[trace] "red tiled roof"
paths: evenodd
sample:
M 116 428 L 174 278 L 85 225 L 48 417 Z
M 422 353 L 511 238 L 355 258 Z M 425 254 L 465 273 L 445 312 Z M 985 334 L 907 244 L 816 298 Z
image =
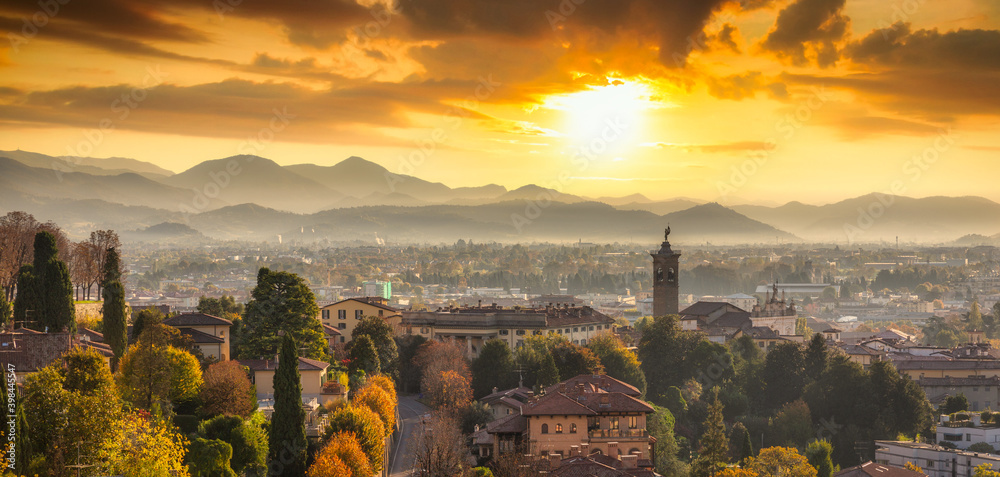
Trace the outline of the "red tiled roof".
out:
M 220 344 L 225 343 L 225 339 L 191 328 L 181 328 L 179 330 L 181 334 L 191 337 L 194 343 L 203 344 Z
M 527 421 L 526 417 L 520 414 L 510 414 L 487 424 L 486 431 L 491 434 L 506 433 L 524 433 L 527 429 Z
M 324 330 L 325 334 L 336 336 L 341 336 L 342 334 L 337 328 L 326 324 L 323 324 L 322 326 Z
M 526 416 L 549 415 L 596 415 L 597 412 L 569 397 L 559 392 L 547 394 L 536 401 L 530 402 L 522 407 L 522 414 Z
M 546 392 L 554 392 L 559 390 L 564 385 L 567 390 L 571 390 L 579 384 L 590 384 L 606 392 L 617 392 L 637 397 L 642 394 L 637 388 L 627 383 L 606 375 L 591 375 L 585 374 L 574 377 L 548 388 Z
M 164 324 L 175 327 L 186 326 L 209 326 L 213 325 L 224 326 L 232 326 L 232 321 L 203 313 L 187 313 L 177 315 L 167 318 L 163 322 Z
M 359 303 L 368 305 L 388 311 L 395 313 L 399 313 L 399 310 L 376 301 L 370 301 L 363 298 L 348 298 L 326 306 L 322 308 L 338 305 L 348 301 L 354 301 Z

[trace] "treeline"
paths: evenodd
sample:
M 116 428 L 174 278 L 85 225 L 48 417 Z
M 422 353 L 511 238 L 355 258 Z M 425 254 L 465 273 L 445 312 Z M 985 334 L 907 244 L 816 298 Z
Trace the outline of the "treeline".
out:
M 879 271 L 874 280 L 873 287 L 878 290 L 886 289 L 895 290 L 907 289 L 912 291 L 922 284 L 927 283 L 934 285 L 941 285 L 949 283 L 952 280 L 957 278 L 956 273 L 945 268 L 937 267 L 908 267 L 910 268 L 883 270 Z

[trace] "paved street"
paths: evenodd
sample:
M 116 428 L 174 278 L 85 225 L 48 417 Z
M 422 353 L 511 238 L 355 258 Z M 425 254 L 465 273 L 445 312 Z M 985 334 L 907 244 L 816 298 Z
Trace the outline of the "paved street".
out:
M 399 414 L 402 422 L 402 426 L 398 443 L 391 456 L 392 461 L 390 466 L 391 472 L 390 477 L 408 477 L 413 469 L 414 457 L 408 446 L 411 434 L 416 431 L 419 423 L 420 416 L 429 411 L 427 407 L 416 401 L 416 396 L 399 396 Z

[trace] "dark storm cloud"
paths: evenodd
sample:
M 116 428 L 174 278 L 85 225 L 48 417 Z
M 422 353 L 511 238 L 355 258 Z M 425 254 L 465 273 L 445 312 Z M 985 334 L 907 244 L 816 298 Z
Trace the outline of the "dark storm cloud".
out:
M 846 55 L 855 62 L 881 66 L 941 69 L 958 67 L 969 70 L 1000 70 L 1000 31 L 979 29 L 971 30 L 962 29 L 941 33 L 937 29 L 912 31 L 908 23 L 897 23 L 890 27 L 875 30 L 860 40 L 851 44 L 845 51 Z
M 805 65 L 812 62 L 823 68 L 834 65 L 839 58 L 838 44 L 849 35 L 850 18 L 842 14 L 846 0 L 797 0 L 780 12 L 773 27 L 761 43 L 762 48 L 775 54 L 779 57 L 797 65 Z
M 668 67 L 684 66 L 689 53 L 698 46 L 698 41 L 705 25 L 720 8 L 730 2 L 726 0 L 693 1 L 685 0 L 532 0 L 485 1 L 464 0 L 423 0 L 401 3 L 401 11 L 409 23 L 414 37 L 433 39 L 491 36 L 502 38 L 514 45 L 539 41 L 551 41 L 558 38 L 556 32 L 568 32 L 573 38 L 593 34 L 635 36 L 659 50 L 658 56 L 661 63 Z

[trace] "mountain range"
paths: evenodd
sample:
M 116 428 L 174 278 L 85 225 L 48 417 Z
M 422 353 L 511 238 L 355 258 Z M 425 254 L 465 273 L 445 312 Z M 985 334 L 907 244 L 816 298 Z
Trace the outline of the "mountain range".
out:
M 223 239 L 321 241 L 374 240 L 374 235 L 397 242 L 437 242 L 464 238 L 482 241 L 525 242 L 537 241 L 574 242 L 653 241 L 664 224 L 671 223 L 678 243 L 715 244 L 795 242 L 860 243 L 900 240 L 918 243 L 987 240 L 1000 233 L 1000 204 L 980 197 L 929 197 L 920 199 L 872 194 L 822 206 L 791 202 L 780 206 L 740 205 L 729 207 L 684 197 L 655 201 L 639 193 L 621 197 L 573 195 L 531 184 L 512 190 L 496 184 L 457 188 L 390 171 L 375 163 L 353 156 L 331 166 L 304 164 L 282 166 L 264 157 L 244 155 L 206 161 L 177 174 L 150 163 L 126 158 L 55 157 L 21 150 L 0 152 L 0 213 L 21 209 L 61 225 L 72 235 L 85 235 L 97 227 L 121 230 L 126 240 L 151 242 Z

